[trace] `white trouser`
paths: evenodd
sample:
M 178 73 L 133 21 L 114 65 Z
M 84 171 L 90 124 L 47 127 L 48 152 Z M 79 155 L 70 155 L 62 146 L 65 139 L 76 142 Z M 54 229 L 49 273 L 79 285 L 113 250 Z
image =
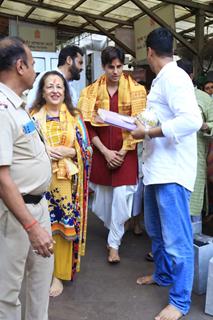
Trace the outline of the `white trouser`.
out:
M 19 300 L 19 296 L 25 269 L 26 281 L 26 292 L 23 294 L 26 300 L 24 308 L 25 310 L 25 316 L 22 316 L 22 320 L 48 320 L 48 314 L 49 292 L 53 269 L 53 256 L 50 258 L 44 258 L 34 253 L 31 246 L 26 232 L 20 224 L 10 212 L 5 210 L 0 212 L 0 320 L 21 320 L 21 305 Z M 38 220 L 42 226 L 51 233 L 50 220 L 46 200 L 42 199 L 39 204 L 35 205 L 29 204 L 27 206 L 34 218 Z
M 131 185 L 115 187 L 98 185 L 91 183 L 90 186 L 94 192 L 94 196 L 92 206 L 92 211 L 103 221 L 105 226 L 109 229 L 108 240 L 108 245 L 113 248 L 118 249 L 121 243 L 122 238 L 124 233 L 124 224 L 131 216 L 133 200 L 133 196 L 136 189 L 136 185 Z

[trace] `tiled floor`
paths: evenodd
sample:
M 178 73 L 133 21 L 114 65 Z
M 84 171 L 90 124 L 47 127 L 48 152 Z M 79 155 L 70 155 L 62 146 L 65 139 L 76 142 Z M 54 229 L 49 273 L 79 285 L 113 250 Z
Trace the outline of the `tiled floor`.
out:
M 106 249 L 106 239 L 107 233 L 101 222 L 96 219 L 92 213 L 89 217 L 89 223 L 86 255 L 82 260 L 81 271 L 77 276 L 74 282 L 66 284 L 63 294 L 57 298 L 51 299 L 49 308 L 50 320 L 149 320 L 153 320 L 155 315 L 167 304 L 167 289 L 154 286 L 141 287 L 135 284 L 136 277 L 142 274 L 150 274 L 153 269 L 152 263 L 146 262 L 144 256 L 150 248 L 150 242 L 148 238 L 145 234 L 139 237 L 134 236 L 131 232 L 127 232 L 124 238 L 121 249 L 121 263 L 118 265 L 109 265 L 106 261 L 107 250 Z M 193 295 L 191 313 L 182 319 L 186 320 L 211 320 L 212 317 L 205 315 L 203 311 L 205 300 L 205 296 Z

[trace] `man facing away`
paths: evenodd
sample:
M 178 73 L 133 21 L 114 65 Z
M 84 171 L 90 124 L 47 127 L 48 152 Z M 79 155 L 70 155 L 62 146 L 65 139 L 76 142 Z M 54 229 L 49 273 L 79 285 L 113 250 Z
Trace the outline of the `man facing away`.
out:
M 22 281 L 26 270 L 26 295 L 25 320 L 48 320 L 48 313 L 49 291 L 53 268 L 53 240 L 51 234 L 50 220 L 46 201 L 42 194 L 47 190 L 51 176 L 51 164 L 43 143 L 31 119 L 25 110 L 21 96 L 24 90 L 32 88 L 35 75 L 33 67 L 34 63 L 30 49 L 18 38 L 8 37 L 0 40 L 0 125 L 1 129 L 0 148 L 0 273 L 0 320 L 21 320 L 21 309 L 19 297 Z
M 103 50 L 101 58 L 103 67 L 105 74 L 91 85 L 83 90 L 79 100 L 78 106 L 81 110 L 89 132 L 94 148 L 90 181 L 92 182 L 91 187 L 94 191 L 94 198 L 92 207 L 93 211 L 104 223 L 109 230 L 108 238 L 107 242 L 109 251 L 108 260 L 109 263 L 116 263 L 120 261 L 119 252 L 118 252 L 124 232 L 124 223 L 131 217 L 132 203 L 137 181 L 137 159 L 136 142 L 127 131 L 123 131 L 119 128 L 101 124 L 96 122 L 97 109 L 102 108 L 122 114 L 131 116 L 135 116 L 145 108 L 146 100 L 146 93 L 145 88 L 133 80 L 130 76 L 126 75 L 122 72 L 124 63 L 124 54 L 121 49 L 113 47 L 108 47 Z
M 177 320 L 187 313 L 190 307 L 194 265 L 193 241 L 189 203 L 196 176 L 197 155 L 196 140 L 196 133 L 202 125 L 202 120 L 195 96 L 192 82 L 188 76 L 173 60 L 173 36 L 166 28 L 158 28 L 149 34 L 146 41 L 148 62 L 156 77 L 152 83 L 151 90 L 147 98 L 147 111 L 154 110 L 160 122 L 159 126 L 149 129 L 144 127 L 141 123 L 137 122 L 138 128 L 132 134 L 134 138 L 144 138 L 143 163 L 143 169 L 145 190 L 144 201 L 145 227 L 152 241 L 152 251 L 154 256 L 155 270 L 153 275 L 137 278 L 137 284 L 149 284 L 156 283 L 162 286 L 170 286 L 169 297 L 169 304 L 156 316 L 154 320 Z
M 78 102 L 78 95 L 76 91 L 72 85 L 72 81 L 76 80 L 76 81 L 80 79 L 80 73 L 82 72 L 83 68 L 83 52 L 79 47 L 75 46 L 66 46 L 60 51 L 58 59 L 58 66 L 55 70 L 61 73 L 68 82 L 69 88 L 70 93 L 73 106 L 76 107 Z M 42 77 L 46 72 L 47 71 L 40 73 L 36 79 L 33 85 L 33 89 L 29 91 L 28 95 L 27 96 L 27 108 L 28 108 L 32 107 L 33 103 L 35 100 L 38 89 L 39 82 Z

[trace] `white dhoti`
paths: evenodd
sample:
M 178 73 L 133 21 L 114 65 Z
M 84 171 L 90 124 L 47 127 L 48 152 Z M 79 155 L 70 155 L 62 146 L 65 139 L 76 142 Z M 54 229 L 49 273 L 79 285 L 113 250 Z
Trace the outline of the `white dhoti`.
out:
M 92 204 L 92 211 L 103 221 L 105 226 L 109 229 L 108 240 L 108 245 L 113 248 L 118 249 L 121 243 L 122 238 L 124 233 L 124 224 L 131 216 L 133 200 L 133 196 L 136 190 L 136 185 L 128 185 L 116 187 L 98 185 L 90 182 L 90 187 L 94 192 L 94 196 Z

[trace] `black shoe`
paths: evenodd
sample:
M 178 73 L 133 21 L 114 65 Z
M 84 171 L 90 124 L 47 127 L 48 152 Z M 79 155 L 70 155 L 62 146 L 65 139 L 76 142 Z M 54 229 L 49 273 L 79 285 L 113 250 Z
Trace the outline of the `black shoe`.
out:
M 145 259 L 150 262 L 154 262 L 154 260 L 152 252 L 150 252 L 146 254 Z

